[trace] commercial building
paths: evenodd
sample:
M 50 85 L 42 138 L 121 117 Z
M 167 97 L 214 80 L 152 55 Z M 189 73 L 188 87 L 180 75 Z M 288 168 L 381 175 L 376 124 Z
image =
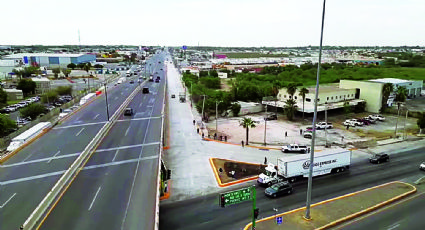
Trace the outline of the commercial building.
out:
M 371 80 L 369 81 L 375 82 L 384 83 L 382 84 L 389 83 L 393 84 L 394 88 L 394 95 L 397 90 L 398 87 L 405 87 L 407 92 L 407 97 L 410 98 L 415 98 L 420 96 L 423 85 L 423 80 L 412 81 L 392 78 L 382 78 L 384 79 L 379 79 Z
M 51 82 L 48 78 L 44 77 L 35 77 L 30 79 L 36 83 L 36 87 L 35 92 L 37 94 L 43 94 L 45 92 L 49 91 L 51 88 Z
M 60 67 L 64 68 L 71 63 L 77 64 L 82 63 L 96 62 L 96 55 L 92 54 L 70 54 L 62 53 L 58 54 L 50 53 L 18 53 L 16 54 L 7 55 L 2 58 L 5 60 L 14 60 L 15 63 L 23 65 L 31 65 L 46 66 L 50 68 Z
M 22 90 L 14 89 L 3 89 L 6 93 L 8 97 L 8 100 L 20 100 L 24 99 Z

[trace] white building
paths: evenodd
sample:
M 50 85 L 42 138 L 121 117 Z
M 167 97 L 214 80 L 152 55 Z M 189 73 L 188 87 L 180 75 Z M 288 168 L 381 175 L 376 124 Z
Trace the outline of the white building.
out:
M 385 79 L 381 79 L 369 80 L 373 82 L 388 83 L 392 83 L 394 87 L 394 95 L 396 92 L 398 87 L 405 87 L 406 89 L 408 99 L 409 98 L 415 98 L 420 96 L 421 94 L 422 89 L 423 85 L 423 80 L 414 81 L 406 80 L 391 78 L 383 78 Z
M 96 55 L 92 54 L 81 54 L 83 53 L 78 54 L 58 53 L 59 54 L 51 53 L 18 53 L 16 54 L 7 55 L 2 58 L 5 60 L 13 60 L 15 63 L 25 65 L 31 65 L 46 66 L 50 68 L 59 67 L 65 67 L 71 63 L 77 64 L 82 63 L 96 62 Z
M 37 94 L 41 94 L 45 92 L 50 90 L 51 88 L 51 82 L 48 78 L 44 77 L 35 77 L 30 79 L 36 83 L 36 87 L 35 92 Z

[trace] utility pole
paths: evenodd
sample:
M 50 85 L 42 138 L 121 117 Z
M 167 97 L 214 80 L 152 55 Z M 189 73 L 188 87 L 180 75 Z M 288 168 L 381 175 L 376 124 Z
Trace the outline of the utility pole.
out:
M 205 98 L 206 95 L 200 95 L 203 96 L 203 103 L 201 117 L 201 121 L 205 120 L 204 119 L 204 112 Z
M 264 138 L 264 144 L 266 147 L 266 134 L 267 120 L 267 105 L 266 103 L 265 114 L 265 119 L 264 117 L 265 123 Z
M 328 147 L 327 136 L 327 107 L 328 105 L 326 101 L 325 104 L 325 124 L 326 122 L 325 129 L 325 145 L 326 149 Z
M 311 145 L 310 159 L 309 166 L 309 173 L 308 182 L 307 195 L 306 208 L 305 219 L 311 220 L 310 212 L 311 200 L 312 186 L 312 182 L 314 154 L 315 137 L 316 129 L 315 124 L 316 126 L 317 112 L 317 108 L 319 89 L 319 84 L 320 70 L 322 51 L 323 32 L 324 26 L 325 8 L 326 0 L 324 0 L 323 3 L 322 19 L 321 30 L 320 42 L 319 51 L 319 56 L 317 69 L 316 84 L 315 92 L 314 107 L 314 111 L 313 122 L 312 126 L 313 130 Z
M 397 104 L 398 108 L 398 111 L 397 116 L 395 129 L 394 138 L 397 138 L 397 132 L 398 120 L 400 112 L 400 107 L 401 103 L 399 101 Z
M 216 101 L 216 132 L 218 136 L 218 104 L 222 102 L 220 101 Z
M 406 108 L 406 115 L 404 123 L 404 132 L 403 139 L 406 139 L 407 138 L 406 127 L 406 123 L 408 115 L 408 111 Z
M 104 84 L 105 96 L 106 104 L 107 120 L 108 122 L 109 120 L 109 110 L 108 106 L 109 107 L 107 95 L 107 84 L 105 80 Z

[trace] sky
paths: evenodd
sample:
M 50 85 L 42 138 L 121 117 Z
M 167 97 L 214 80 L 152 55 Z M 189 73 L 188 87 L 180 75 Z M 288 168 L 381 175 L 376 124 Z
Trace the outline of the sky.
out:
M 5 0 L 0 3 L 2 9 L 2 33 L 0 37 L 0 45 L 96 45 L 191 46 L 252 47 L 275 47 L 316 46 L 320 45 L 320 35 L 323 4 L 323 0 L 152 0 L 76 0 L 70 1 L 48 0 Z M 324 25 L 323 45 L 339 46 L 425 46 L 425 1 L 421 0 L 327 0 Z

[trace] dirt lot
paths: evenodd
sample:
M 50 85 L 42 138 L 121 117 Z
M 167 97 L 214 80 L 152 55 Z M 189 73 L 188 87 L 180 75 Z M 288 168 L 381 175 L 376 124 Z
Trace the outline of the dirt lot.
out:
M 397 116 L 391 115 L 386 115 L 386 121 L 361 127 L 351 127 L 347 130 L 342 124 L 345 119 L 352 118 L 360 118 L 369 115 L 369 113 L 364 113 L 360 114 L 352 114 L 348 116 L 343 115 L 329 116 L 327 121 L 333 123 L 334 128 L 327 130 L 327 135 L 323 129 L 316 132 L 316 145 L 325 145 L 327 139 L 328 143 L 341 144 L 353 144 L 370 140 L 379 140 L 389 138 L 394 135 L 396 123 L 399 137 L 404 134 L 404 125 L 406 120 L 406 128 L 407 136 L 418 131 L 415 118 L 407 118 L 400 116 L 397 122 Z M 288 121 L 285 115 L 278 114 L 278 120 L 267 121 L 266 141 L 267 145 L 283 145 L 292 143 L 305 144 L 310 144 L 312 140 L 302 137 L 299 130 L 311 126 L 312 118 L 303 120 L 297 119 L 292 122 Z M 239 143 L 246 138 L 246 131 L 239 123 L 242 117 L 233 117 L 231 118 L 218 118 L 218 125 L 219 135 L 226 135 L 228 142 Z M 265 114 L 263 113 L 247 115 L 258 122 L 255 128 L 250 129 L 249 134 L 249 142 L 252 144 L 263 144 L 264 140 L 265 122 L 263 118 Z M 210 120 L 207 127 L 211 136 L 215 133 L 215 120 Z M 287 135 L 285 138 L 285 132 Z

